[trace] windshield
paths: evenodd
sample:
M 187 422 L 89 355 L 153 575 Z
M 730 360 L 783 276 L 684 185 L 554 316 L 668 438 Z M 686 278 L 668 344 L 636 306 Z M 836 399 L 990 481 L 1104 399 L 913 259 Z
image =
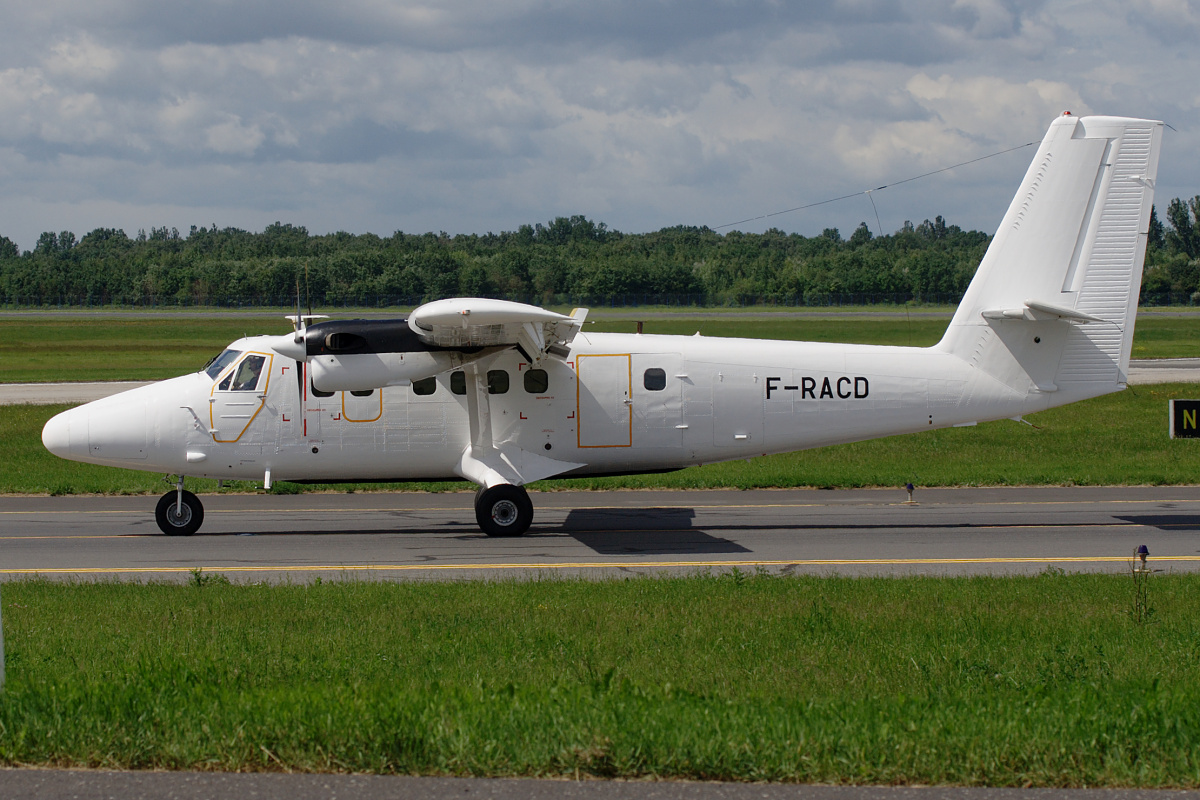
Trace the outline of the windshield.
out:
M 240 356 L 241 351 L 231 349 L 227 349 L 211 360 L 202 371 L 206 372 L 210 378 L 214 379 L 230 364 Z

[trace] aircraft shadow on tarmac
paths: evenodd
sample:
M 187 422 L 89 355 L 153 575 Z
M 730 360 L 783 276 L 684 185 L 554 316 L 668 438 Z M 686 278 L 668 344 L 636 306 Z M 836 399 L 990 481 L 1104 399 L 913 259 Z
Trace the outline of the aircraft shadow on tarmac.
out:
M 536 521 L 524 539 L 551 536 L 570 536 L 601 555 L 639 554 L 644 555 L 748 553 L 753 551 L 731 540 L 712 535 L 695 526 L 696 510 L 692 508 L 606 508 L 570 509 L 561 524 Z M 247 528 L 222 531 L 213 530 L 197 532 L 197 537 L 266 536 L 322 536 L 450 534 L 459 539 L 473 540 L 486 538 L 467 511 L 458 519 L 435 522 L 409 511 L 390 511 L 378 527 L 344 528 L 307 528 L 302 526 L 273 530 Z M 895 519 L 881 518 L 850 523 L 798 519 L 763 522 L 722 523 L 717 526 L 721 531 L 746 532 L 763 530 L 804 532 L 925 531 L 952 531 L 996 527 L 995 523 L 986 521 L 944 521 L 901 522 Z M 1200 515 L 1137 515 L 1112 518 L 1128 523 L 1174 530 L 1200 529 Z M 1067 522 L 1062 527 L 1104 527 L 1113 524 L 1109 522 Z M 1044 522 L 1008 523 L 1011 528 L 1044 527 Z M 133 532 L 158 536 L 158 531 L 146 529 Z
M 750 549 L 730 540 L 713 536 L 692 526 L 697 513 L 692 508 L 572 509 L 560 525 L 535 525 L 524 538 L 532 540 L 540 536 L 569 536 L 601 555 L 662 555 L 751 553 Z M 462 539 L 482 539 L 486 537 L 474 527 L 474 519 L 430 525 L 427 521 L 409 518 L 400 520 L 400 526 L 383 528 L 270 531 L 239 530 L 196 534 L 223 537 L 254 535 L 259 536 L 293 535 L 310 536 L 338 536 L 396 534 L 451 533 Z M 390 522 L 396 523 L 399 515 L 393 514 Z
M 1139 515 L 1117 516 L 1116 519 L 1137 525 L 1175 531 L 1184 530 L 1195 530 L 1200 531 L 1200 515 L 1192 514 L 1149 514 L 1147 515 Z
M 644 509 L 576 509 L 569 512 L 560 530 L 601 555 L 653 555 L 750 553 L 749 549 L 733 541 L 713 536 L 693 527 L 696 511 L 690 508 L 648 508 Z

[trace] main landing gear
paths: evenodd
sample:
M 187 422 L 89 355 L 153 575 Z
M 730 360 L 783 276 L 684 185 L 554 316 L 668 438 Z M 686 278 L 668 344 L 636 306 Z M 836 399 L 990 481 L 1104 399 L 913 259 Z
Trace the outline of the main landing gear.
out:
M 191 536 L 201 527 L 204 515 L 203 506 L 196 495 L 183 489 L 182 475 L 177 482 L 176 489 L 163 495 L 156 506 L 155 517 L 160 530 L 166 535 L 181 536 Z
M 525 533 L 531 525 L 533 514 L 533 506 L 524 487 L 507 484 L 499 484 L 488 488 L 480 487 L 475 496 L 475 511 L 478 524 L 485 534 L 492 537 L 517 537 Z

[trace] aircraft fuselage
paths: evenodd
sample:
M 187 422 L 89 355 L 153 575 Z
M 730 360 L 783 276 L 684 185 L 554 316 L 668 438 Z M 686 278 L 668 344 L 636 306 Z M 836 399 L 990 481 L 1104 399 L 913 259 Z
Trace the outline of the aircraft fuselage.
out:
M 579 334 L 565 359 L 546 358 L 536 370 L 514 349 L 486 359 L 492 439 L 554 460 L 582 464 L 564 475 L 665 470 L 1008 417 L 1045 408 L 1047 397 L 1009 390 L 955 356 L 935 349 L 655 335 Z M 251 337 L 231 344 L 238 363 L 260 356 L 263 367 L 252 390 L 221 378 L 237 371 L 192 374 L 127 392 L 69 414 L 69 457 L 88 462 L 201 477 L 250 480 L 345 481 L 456 479 L 455 466 L 470 440 L 468 384 L 461 371 L 450 371 L 425 380 L 366 391 L 321 393 L 295 375 L 306 366 L 281 356 Z M 992 397 L 987 406 L 964 400 Z

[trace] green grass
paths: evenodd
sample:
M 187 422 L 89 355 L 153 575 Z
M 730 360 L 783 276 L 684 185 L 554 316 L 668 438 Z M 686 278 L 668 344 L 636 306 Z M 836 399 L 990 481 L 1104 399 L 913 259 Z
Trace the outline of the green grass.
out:
M 202 319 L 86 318 L 0 318 L 0 382 L 131 380 L 157 380 L 195 371 L 233 340 L 247 334 L 285 333 L 290 325 L 278 315 L 224 314 Z M 821 317 L 739 318 L 717 313 L 698 316 L 683 312 L 645 321 L 645 333 L 719 336 L 925 346 L 938 342 L 949 320 L 923 317 L 897 318 L 830 319 Z M 1135 358 L 1200 356 L 1200 319 L 1144 315 L 1137 323 L 1133 354 Z M 601 316 L 588 331 L 633 332 L 636 325 L 632 318 L 605 319 Z
M 576 776 L 905 784 L 1200 787 L 1200 575 L 1159 575 L 1149 579 L 1150 625 L 1133 622 L 1131 577 L 1048 573 L 1034 578 L 789 578 L 747 574 L 592 582 L 332 583 L 304 586 L 230 585 L 202 576 L 190 586 L 15 582 L 2 589 L 9 680 L 0 709 L 0 764 L 114 768 L 347 771 L 418 774 Z
M 285 333 L 291 325 L 280 317 L 254 317 L 234 315 L 223 315 L 202 319 L 114 319 L 54 318 L 44 320 L 25 318 L 0 320 L 0 382 L 110 381 L 163 379 L 198 370 L 230 342 L 246 334 Z
M 1200 475 L 1200 441 L 1168 439 L 1168 399 L 1200 396 L 1200 387 L 1193 384 L 1169 384 L 1141 387 L 1029 416 L 1036 428 L 1005 420 L 967 428 L 954 428 L 694 468 L 661 475 L 541 481 L 531 486 L 536 489 L 682 488 L 720 488 L 901 486 L 910 481 L 919 486 L 1037 485 L 1194 485 Z M 0 440 L 6 444 L 5 459 L 0 464 L 0 493 L 159 493 L 166 490 L 161 475 L 64 461 L 48 453 L 41 444 L 40 431 L 47 419 L 67 406 L 0 406 Z M 408 489 L 438 490 L 470 488 L 464 483 L 429 484 L 362 484 L 357 489 Z M 216 481 L 188 480 L 199 491 L 215 491 Z M 295 491 L 295 485 L 276 484 L 282 491 Z M 234 490 L 254 487 L 254 483 L 235 484 Z

